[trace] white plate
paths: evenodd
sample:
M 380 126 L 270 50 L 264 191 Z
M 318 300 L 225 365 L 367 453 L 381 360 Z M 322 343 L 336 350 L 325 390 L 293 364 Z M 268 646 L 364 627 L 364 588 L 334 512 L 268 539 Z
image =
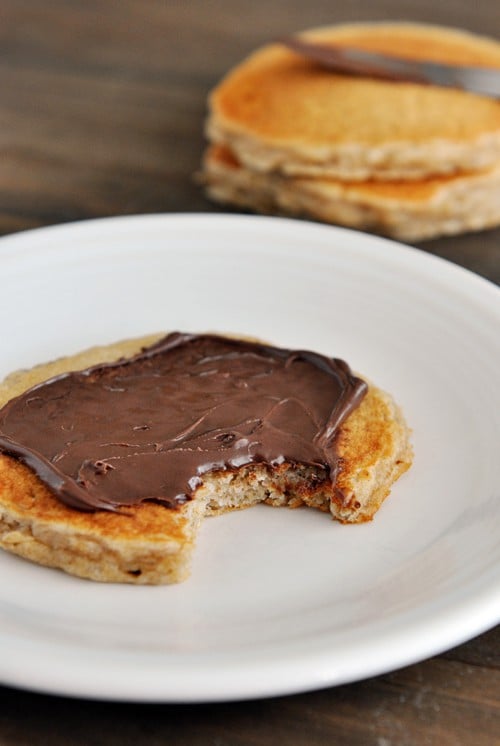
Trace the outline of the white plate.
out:
M 313 511 L 273 510 L 264 506 L 204 522 L 190 580 L 176 587 L 133 587 L 86 582 L 0 552 L 0 679 L 7 684 L 74 696 L 149 701 L 215 701 L 283 694 L 348 682 L 403 666 L 451 647 L 494 625 L 500 618 L 500 463 L 498 447 L 500 408 L 500 292 L 496 287 L 462 269 L 413 249 L 367 235 L 297 221 L 242 216 L 172 215 L 127 217 L 87 222 L 17 234 L 0 241 L 2 344 L 0 375 L 95 344 L 164 329 L 229 331 L 259 336 L 284 346 L 307 347 L 341 357 L 398 398 L 414 431 L 415 462 L 370 525 L 342 526 Z

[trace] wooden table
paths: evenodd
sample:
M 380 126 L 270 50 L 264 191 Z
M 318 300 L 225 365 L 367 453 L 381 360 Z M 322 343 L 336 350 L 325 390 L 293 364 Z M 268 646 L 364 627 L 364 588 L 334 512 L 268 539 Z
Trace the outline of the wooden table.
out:
M 476 4 L 462 0 L 373 0 L 369 2 L 316 0 L 271 3 L 230 0 L 172 2 L 142 0 L 2 0 L 0 30 L 0 234 L 50 224 L 106 215 L 157 212 L 216 211 L 193 181 L 203 147 L 202 127 L 207 92 L 227 69 L 256 46 L 285 32 L 345 20 L 409 19 L 454 25 L 500 37 L 500 10 L 496 0 Z M 499 686 L 499 633 L 497 629 L 436 658 L 375 679 L 312 693 L 255 702 L 193 706 L 133 705 L 79 701 L 0 688 L 0 745 L 61 744 L 193 744 L 235 746 L 250 744 L 374 744 L 378 746 L 473 744 L 477 746 L 500 743 Z M 496 282 L 500 281 L 500 230 L 425 242 L 420 248 L 462 265 Z

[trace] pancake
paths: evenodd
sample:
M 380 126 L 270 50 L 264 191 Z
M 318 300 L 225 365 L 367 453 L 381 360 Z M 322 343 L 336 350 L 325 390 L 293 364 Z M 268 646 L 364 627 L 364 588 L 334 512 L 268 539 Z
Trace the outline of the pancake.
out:
M 277 173 L 264 173 L 245 168 L 226 146 L 210 146 L 205 153 L 202 178 L 209 197 L 221 203 L 230 204 L 260 212 L 305 217 L 377 233 L 405 241 L 418 241 L 442 235 L 453 235 L 468 231 L 475 231 L 500 225 L 500 164 L 491 169 L 451 176 L 431 177 L 418 181 L 386 181 L 344 182 L 336 179 L 287 177 Z
M 277 172 L 294 176 L 329 177 L 344 180 L 420 180 L 431 176 L 488 169 L 500 161 L 500 101 L 456 89 L 402 82 L 396 83 L 337 74 L 277 44 L 270 44 L 255 52 L 227 75 L 210 95 L 206 132 L 211 142 L 227 146 L 247 169 L 262 172 Z M 300 34 L 307 40 L 351 46 L 417 60 L 427 59 L 442 63 L 500 68 L 500 42 L 454 29 L 407 23 L 372 23 L 325 27 Z
M 390 396 L 374 386 L 369 386 L 367 394 L 342 424 L 337 433 L 336 450 L 341 468 L 334 490 L 329 481 L 319 477 L 317 467 L 301 464 L 281 463 L 273 466 L 257 463 L 228 471 L 215 471 L 204 475 L 192 498 L 174 508 L 150 501 L 122 507 L 120 511 L 98 510 L 86 512 L 70 507 L 62 501 L 23 463 L 8 455 L 0 454 L 0 544 L 5 550 L 39 564 L 63 570 L 74 575 L 99 581 L 141 584 L 177 583 L 188 576 L 197 532 L 204 517 L 265 502 L 270 505 L 295 507 L 306 505 L 320 510 L 345 523 L 370 521 L 389 492 L 393 483 L 411 464 L 412 456 L 408 430 L 400 410 Z M 99 348 L 10 375 L 0 387 L 0 402 L 2 406 L 32 387 L 54 376 L 133 355 L 157 339 L 149 337 Z

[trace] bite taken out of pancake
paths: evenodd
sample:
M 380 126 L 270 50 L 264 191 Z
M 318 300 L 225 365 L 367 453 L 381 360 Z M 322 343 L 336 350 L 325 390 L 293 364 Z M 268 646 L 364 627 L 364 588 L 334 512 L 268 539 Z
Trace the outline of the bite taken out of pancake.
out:
M 367 386 L 342 363 L 341 368 L 349 384 L 363 389 L 363 396 L 350 407 L 333 434 L 332 447 L 336 469 L 334 482 L 324 464 L 292 461 L 282 457 L 268 462 L 258 457 L 237 467 L 220 464 L 196 476 L 189 499 L 170 504 L 154 499 L 123 503 L 118 495 L 116 503 L 103 509 L 77 509 L 69 504 L 22 460 L 3 449 L 0 455 L 0 544 L 5 550 L 39 564 L 61 569 L 74 575 L 99 581 L 147 584 L 180 582 L 188 576 L 197 533 L 204 517 L 263 503 L 273 506 L 299 507 L 303 505 L 318 509 L 345 524 L 370 521 L 390 491 L 395 480 L 410 466 L 412 459 L 409 430 L 400 409 L 390 396 L 371 384 Z M 94 349 L 29 370 L 12 373 L 0 387 L 0 434 L 5 445 L 8 419 L 6 412 L 12 412 L 21 400 L 37 405 L 37 386 L 47 381 L 74 381 L 68 371 L 83 371 L 82 380 L 91 375 L 98 379 L 119 368 L 120 375 L 130 375 L 129 361 L 146 354 L 146 367 L 150 365 L 147 353 L 163 343 L 163 337 L 151 336 Z M 218 355 L 225 354 L 227 360 L 260 354 L 260 348 L 215 336 Z M 271 348 L 277 360 L 286 359 L 283 369 L 299 360 L 305 366 L 309 354 L 313 363 L 323 370 L 329 359 L 310 353 L 288 351 L 262 346 L 263 356 Z M 215 431 L 212 420 L 210 427 L 197 432 L 194 442 L 188 436 L 183 445 L 203 443 Z M 200 375 L 211 375 L 212 360 L 205 354 L 202 360 L 195 357 L 193 367 L 210 364 Z M 249 385 L 240 372 L 236 389 L 246 391 Z M 109 469 L 113 463 L 119 444 L 110 444 Z M 280 421 L 279 417 L 272 422 L 273 434 Z M 191 345 L 191 336 L 177 343 Z M 202 344 L 211 344 L 210 338 L 202 338 Z M 155 442 L 154 452 L 162 448 Z

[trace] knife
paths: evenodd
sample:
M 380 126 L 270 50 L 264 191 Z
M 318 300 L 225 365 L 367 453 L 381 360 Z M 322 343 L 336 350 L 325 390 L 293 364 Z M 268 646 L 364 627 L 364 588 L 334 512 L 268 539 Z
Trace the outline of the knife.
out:
M 367 51 L 359 48 L 318 43 L 304 40 L 297 37 L 288 37 L 279 40 L 279 43 L 333 71 L 352 75 L 383 79 L 395 82 L 409 82 L 457 88 L 495 98 L 500 98 L 500 69 L 443 64 L 429 61 L 412 60 L 390 55 Z

